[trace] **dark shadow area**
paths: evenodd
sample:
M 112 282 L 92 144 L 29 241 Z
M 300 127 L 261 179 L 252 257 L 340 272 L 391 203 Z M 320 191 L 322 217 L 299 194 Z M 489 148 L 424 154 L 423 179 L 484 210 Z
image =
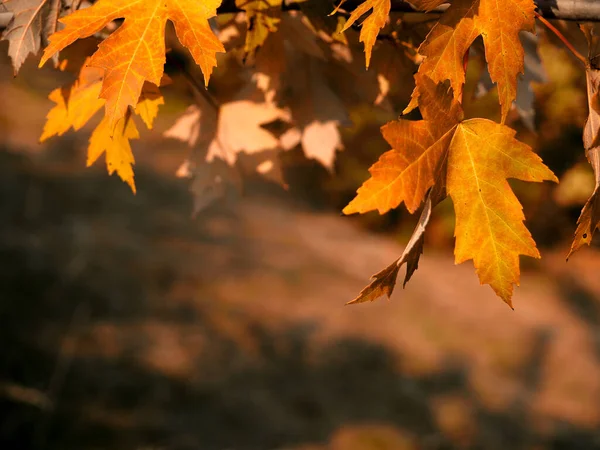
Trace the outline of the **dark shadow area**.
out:
M 600 299 L 573 276 L 564 276 L 558 279 L 558 284 L 563 294 L 562 297 L 570 310 L 577 317 L 588 327 L 590 338 L 595 350 L 596 357 L 600 360 Z
M 565 424 L 539 432 L 528 402 L 542 381 L 542 368 L 552 336 L 540 329 L 521 370 L 522 392 L 503 410 L 490 410 L 472 388 L 468 364 L 451 359 L 435 373 L 416 376 L 405 370 L 402 356 L 377 343 L 354 337 L 317 339 L 318 323 L 298 321 L 270 325 L 240 308 L 221 304 L 208 287 L 220 277 L 213 252 L 237 239 L 243 225 L 232 208 L 210 207 L 206 221 L 190 221 L 191 203 L 184 184 L 137 167 L 138 196 L 123 193 L 128 188 L 99 170 L 71 170 L 58 164 L 45 164 L 43 170 L 22 156 L 1 152 L 0 157 L 0 385 L 0 449 L 169 449 L 273 449 L 314 443 L 319 448 L 336 450 L 360 448 L 328 444 L 339 429 L 365 423 L 384 425 L 414 438 L 404 449 L 600 449 L 600 432 Z M 460 398 L 468 405 L 471 431 L 459 442 L 440 423 L 437 399 L 449 396 Z M 260 265 L 253 248 L 239 245 L 240 250 L 219 260 L 220 267 L 230 267 L 233 274 L 242 264 Z M 188 258 L 188 249 L 201 244 L 208 257 L 187 274 L 175 271 L 173 262 Z M 395 444 L 373 440 L 361 448 L 396 449 Z M 581 314 L 597 323 L 598 316 L 585 311 Z

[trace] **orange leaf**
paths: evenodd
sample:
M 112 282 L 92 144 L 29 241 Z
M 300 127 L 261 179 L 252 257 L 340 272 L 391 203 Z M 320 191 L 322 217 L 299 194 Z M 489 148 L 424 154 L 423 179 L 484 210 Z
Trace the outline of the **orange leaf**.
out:
M 447 88 L 441 84 L 436 87 L 429 81 L 430 89 L 422 91 L 420 109 L 425 120 L 417 121 L 401 120 L 390 122 L 382 127 L 382 134 L 393 149 L 383 154 L 378 161 L 369 170 L 372 176 L 359 189 L 355 198 L 343 210 L 344 214 L 363 213 L 377 209 L 381 215 L 405 201 L 408 211 L 413 213 L 420 205 L 428 189 L 439 179 L 441 163 L 450 143 L 457 123 L 462 120 L 462 111 L 459 104 L 446 94 Z
M 502 113 L 502 122 L 504 122 L 516 96 L 517 76 L 524 71 L 524 51 L 519 39 L 519 31 L 534 31 L 534 0 L 508 0 L 500 2 L 496 0 L 455 0 L 432 29 L 419 48 L 419 54 L 426 56 L 418 71 L 437 82 L 450 80 L 456 100 L 461 97 L 465 76 L 462 59 L 473 42 L 480 34 L 483 38 L 490 77 L 497 84 Z M 417 106 L 415 97 L 405 112 Z M 423 2 L 435 4 L 439 2 Z
M 163 73 L 165 58 L 165 26 L 168 19 L 174 23 L 178 38 L 190 51 L 194 59 L 203 71 L 206 85 L 216 63 L 216 52 L 224 52 L 224 48 L 209 26 L 208 19 L 216 15 L 216 9 L 220 4 L 221 0 L 100 0 L 91 7 L 78 11 L 60 20 L 66 25 L 64 29 L 52 35 L 40 63 L 40 67 L 54 54 L 77 40 L 91 35 L 102 29 L 108 23 L 119 18 L 126 18 L 119 29 L 102 42 L 90 61 L 90 65 L 105 69 L 101 98 L 106 99 L 106 113 L 111 127 L 115 126 L 117 121 L 125 115 L 128 106 L 136 106 L 145 80 L 159 86 Z
M 481 283 L 490 285 L 497 295 L 511 306 L 513 284 L 519 284 L 519 254 L 540 257 L 535 244 L 523 221 L 522 208 L 507 182 L 507 178 L 515 178 L 527 181 L 557 180 L 554 175 L 531 150 L 529 146 L 514 139 L 515 130 L 486 119 L 463 120 L 462 110 L 449 90 L 418 73 L 416 77 L 423 121 L 400 120 L 384 126 L 384 136 L 393 147 L 370 169 L 372 177 L 360 188 L 356 197 L 343 211 L 347 214 L 372 210 L 386 211 L 404 201 L 411 212 L 421 203 L 428 188 L 445 183 L 448 195 L 453 199 L 456 215 L 456 238 L 455 259 L 457 264 L 472 258 Z
M 365 49 L 366 67 L 369 67 L 373 47 L 376 41 L 377 36 L 379 32 L 384 26 L 388 19 L 391 7 L 391 0 L 366 0 L 354 10 L 348 19 L 341 32 L 345 31 L 350 27 L 363 15 L 372 9 L 372 13 L 362 23 L 359 40 L 364 43 Z
M 120 178 L 128 184 L 134 193 L 136 192 L 133 169 L 134 160 L 129 141 L 131 139 L 139 139 L 139 134 L 130 114 L 128 112 L 124 117 L 118 120 L 113 132 L 106 117 L 103 118 L 90 137 L 87 160 L 87 166 L 90 166 L 100 157 L 102 153 L 106 153 L 106 164 L 109 175 L 116 171 Z

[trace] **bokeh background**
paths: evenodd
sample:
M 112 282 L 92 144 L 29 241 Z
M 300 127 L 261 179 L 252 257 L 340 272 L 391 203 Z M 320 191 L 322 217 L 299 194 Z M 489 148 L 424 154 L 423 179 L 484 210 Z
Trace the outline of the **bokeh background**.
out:
M 101 162 L 85 169 L 85 151 L 90 128 L 39 144 L 51 90 L 73 78 L 48 68 L 38 70 L 32 58 L 14 79 L 3 41 L 0 49 L 0 449 L 120 450 L 255 449 L 323 450 L 395 449 L 600 449 L 600 252 L 587 248 L 564 262 L 579 211 L 593 187 L 593 176 L 582 153 L 581 128 L 586 116 L 585 74 L 562 49 L 543 41 L 539 50 L 550 81 L 536 86 L 536 133 L 514 121 L 521 139 L 531 144 L 562 180 L 562 185 L 514 183 L 543 260 L 522 259 L 522 281 L 514 296 L 514 311 L 479 284 L 471 263 L 454 266 L 452 204 L 446 200 L 435 211 L 418 271 L 404 291 L 399 285 L 391 300 L 345 307 L 374 273 L 399 257 L 417 218 L 399 210 L 383 216 L 340 217 L 339 212 L 366 176 L 369 165 L 387 148 L 377 128 L 391 117 L 373 107 L 357 107 L 350 111 L 355 126 L 343 130 L 345 150 L 339 154 L 333 175 L 295 149 L 281 155 L 289 190 L 255 177 L 191 218 L 192 202 L 187 180 L 174 176 L 188 150 L 161 135 L 190 102 L 184 91 L 168 90 L 156 127 L 135 143 L 137 196 L 115 176 L 109 178 Z M 493 91 L 472 107 L 497 109 Z

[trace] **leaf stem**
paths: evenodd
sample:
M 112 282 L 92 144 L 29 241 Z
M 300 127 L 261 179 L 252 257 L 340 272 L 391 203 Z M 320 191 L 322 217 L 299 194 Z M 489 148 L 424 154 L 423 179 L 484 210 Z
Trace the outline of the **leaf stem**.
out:
M 580 61 L 587 67 L 587 59 L 577 51 L 574 47 L 562 33 L 552 24 L 549 21 L 536 11 L 533 12 L 538 20 L 558 37 L 572 54 Z

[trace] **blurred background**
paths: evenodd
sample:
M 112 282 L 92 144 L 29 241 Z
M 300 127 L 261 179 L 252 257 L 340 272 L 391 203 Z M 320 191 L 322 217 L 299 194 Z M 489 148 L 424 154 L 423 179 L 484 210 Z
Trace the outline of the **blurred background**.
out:
M 332 450 L 383 449 L 600 449 L 600 252 L 586 248 L 564 262 L 579 212 L 595 183 L 582 150 L 581 129 L 587 114 L 584 73 L 561 48 L 543 42 L 539 50 L 549 82 L 535 85 L 536 132 L 514 121 L 520 138 L 532 145 L 561 180 L 561 185 L 513 183 L 543 259 L 522 259 L 521 286 L 515 291 L 513 312 L 486 286 L 480 286 L 471 263 L 453 265 L 453 205 L 447 200 L 435 210 L 418 271 L 404 290 L 399 285 L 391 299 L 344 308 L 368 282 L 369 276 L 398 258 L 417 219 L 400 210 L 382 216 L 340 217 L 340 211 L 368 175 L 367 169 L 387 147 L 378 128 L 393 116 L 369 106 L 349 110 L 354 126 L 342 129 L 345 150 L 338 153 L 333 175 L 295 148 L 281 155 L 287 190 L 255 176 L 191 218 L 193 203 L 188 181 L 174 175 L 189 150 L 162 135 L 189 103 L 186 92 L 168 91 L 155 128 L 134 143 L 137 196 L 115 176 L 108 177 L 102 161 L 84 168 L 90 127 L 38 144 L 50 103 L 48 92 L 73 78 L 48 68 L 39 70 L 31 57 L 15 79 L 2 41 L 0 52 L 0 449 L 109 449 L 118 450 L 257 449 Z M 472 108 L 498 108 L 493 92 L 479 99 Z M 408 85 L 397 96 L 408 96 L 412 87 Z

